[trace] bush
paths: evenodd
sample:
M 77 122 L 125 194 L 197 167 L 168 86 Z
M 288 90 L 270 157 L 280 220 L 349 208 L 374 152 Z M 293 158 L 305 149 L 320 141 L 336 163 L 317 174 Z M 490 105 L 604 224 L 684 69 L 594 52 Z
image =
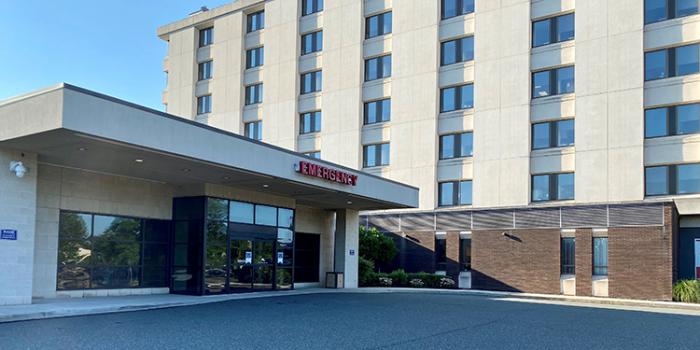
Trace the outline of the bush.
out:
M 455 283 L 453 279 L 446 277 L 442 277 L 439 282 L 439 286 L 442 288 L 453 288 L 455 287 Z
M 389 276 L 392 280 L 394 282 L 394 286 L 406 286 L 408 282 L 408 274 L 402 269 L 397 269 L 389 274 Z
M 393 281 L 392 280 L 390 277 L 382 276 L 383 277 L 378 277 L 378 285 L 384 287 L 388 287 L 392 286 Z
M 417 279 L 423 281 L 424 285 L 421 287 L 432 288 L 454 288 L 456 285 L 455 281 L 451 278 L 447 276 L 441 275 L 437 275 L 424 272 L 417 273 L 412 273 L 408 274 L 408 279 L 411 280 Z
M 417 279 L 412 279 L 408 282 L 411 287 L 418 288 L 424 287 L 425 283 L 424 284 L 423 280 L 419 279 L 415 278 Z
M 374 262 L 370 260 L 366 259 L 362 257 L 359 257 L 358 264 L 358 280 L 360 286 L 369 286 L 374 284 L 377 277 L 374 271 Z
M 381 233 L 375 228 L 368 228 L 360 225 L 359 236 L 359 256 L 369 260 L 377 264 L 389 264 L 394 258 L 398 251 L 395 243 L 393 239 Z
M 683 280 L 676 283 L 673 287 L 673 300 L 681 302 L 694 303 L 700 303 L 700 281 L 696 280 Z

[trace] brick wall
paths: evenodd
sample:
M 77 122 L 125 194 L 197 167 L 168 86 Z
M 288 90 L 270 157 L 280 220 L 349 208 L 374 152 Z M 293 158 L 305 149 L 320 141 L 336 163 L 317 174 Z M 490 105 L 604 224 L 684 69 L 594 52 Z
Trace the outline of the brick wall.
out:
M 459 232 L 447 232 L 446 243 L 447 267 L 446 273 L 456 281 L 457 281 L 459 274 L 460 270 L 459 257 L 459 251 L 460 239 Z
M 660 300 L 668 300 L 672 299 L 674 238 L 673 208 L 668 205 L 665 209 L 665 217 L 666 226 L 660 227 L 609 228 L 609 296 L 616 298 L 626 298 Z
M 576 296 L 592 296 L 592 229 L 577 229 L 575 235 L 575 264 L 576 286 Z
M 534 230 L 515 230 L 473 231 L 472 236 L 472 287 L 476 289 L 484 289 L 556 294 L 560 293 L 560 229 L 548 229 Z M 504 236 L 502 232 L 506 232 L 509 236 Z

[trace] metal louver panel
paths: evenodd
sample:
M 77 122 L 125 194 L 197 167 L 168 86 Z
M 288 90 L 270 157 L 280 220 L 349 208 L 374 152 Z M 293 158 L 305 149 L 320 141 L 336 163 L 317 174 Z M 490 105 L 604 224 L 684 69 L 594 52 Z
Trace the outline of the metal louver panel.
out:
M 435 231 L 435 217 L 434 213 L 412 213 L 408 214 L 401 214 L 401 231 Z
M 568 228 L 587 227 L 585 228 L 598 227 L 607 227 L 607 206 L 587 206 L 585 207 L 562 207 L 561 211 L 562 221 L 562 227 Z
M 560 228 L 560 208 L 537 208 L 533 209 L 515 211 L 515 228 Z
M 501 210 L 497 211 L 489 211 L 473 212 L 473 229 L 513 229 L 513 211 L 511 210 L 505 211 Z
M 436 213 L 436 220 L 437 224 L 436 231 L 467 231 L 472 229 L 472 216 L 471 212 L 465 211 L 452 211 L 448 212 L 440 212 Z
M 399 215 L 370 215 L 369 218 L 369 227 L 373 227 L 377 229 L 382 232 L 399 232 Z
M 610 226 L 614 227 L 619 226 L 660 226 L 664 224 L 664 205 L 660 203 L 655 203 L 653 204 L 627 205 L 623 206 L 614 205 L 609 207 L 610 222 Z

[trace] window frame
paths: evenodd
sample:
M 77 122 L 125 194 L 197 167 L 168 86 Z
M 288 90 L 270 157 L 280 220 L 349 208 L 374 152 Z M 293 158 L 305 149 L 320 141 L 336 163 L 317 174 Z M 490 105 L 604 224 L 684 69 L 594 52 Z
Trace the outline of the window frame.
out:
M 301 35 L 301 45 L 300 50 L 301 56 L 308 55 L 317 52 L 321 52 L 323 49 L 323 30 L 321 29 L 310 32 L 305 33 Z M 309 48 L 306 47 L 306 42 L 305 38 L 311 35 L 311 47 Z
M 457 10 L 455 15 L 453 16 L 446 17 L 445 12 L 445 1 L 452 1 L 450 0 L 441 0 L 440 4 L 441 12 L 441 20 L 445 20 L 449 19 L 470 14 L 475 12 L 475 0 L 451 0 L 455 2 L 455 8 L 459 10 Z M 470 2 L 473 9 L 470 13 L 469 11 L 464 12 L 464 1 Z
M 263 102 L 263 82 L 258 82 L 260 83 L 256 83 L 249 85 L 245 86 L 244 90 L 245 92 L 245 101 L 244 106 L 250 106 L 260 104 Z
M 322 12 L 324 8 L 324 0 L 302 0 L 302 17 L 310 15 L 316 13 Z M 309 9 L 309 3 L 311 3 L 311 9 Z
M 322 91 L 322 69 L 318 69 L 320 70 L 315 70 L 303 73 L 300 74 L 300 95 L 310 94 Z M 310 81 L 310 86 L 308 91 L 304 88 L 306 87 L 305 82 L 305 76 L 311 76 L 312 78 Z M 319 79 L 321 83 L 318 84 Z M 320 74 L 320 78 L 319 77 Z
M 532 48 L 542 47 L 558 43 L 561 43 L 570 41 L 575 40 L 575 12 L 568 12 L 570 13 L 558 14 L 555 16 L 550 17 L 536 20 L 533 20 L 531 24 L 532 38 L 532 43 L 531 41 Z M 573 16 L 574 32 L 574 36 L 571 38 L 563 40 L 559 40 L 559 29 L 560 25 L 559 20 L 567 16 Z M 549 22 L 549 42 L 545 44 L 541 44 L 537 45 L 535 42 L 535 25 L 543 22 Z
M 369 16 L 365 17 L 365 39 L 370 39 L 383 36 L 389 34 L 393 33 L 393 17 L 392 10 L 388 10 L 383 12 L 374 14 Z M 377 35 L 371 35 L 370 31 L 371 29 L 370 22 L 373 18 L 377 18 Z M 387 15 L 391 17 L 390 22 L 391 26 L 387 32 L 384 31 L 384 27 Z
M 444 134 L 439 136 L 439 160 L 445 160 L 466 158 L 473 157 L 473 131 L 466 131 L 462 132 Z M 447 157 L 444 156 L 444 144 L 443 140 L 448 137 L 453 137 L 453 151 L 451 156 Z M 469 154 L 461 154 L 462 146 L 462 141 L 463 136 L 469 134 L 472 138 L 472 143 L 470 146 L 470 150 Z
M 569 65 L 560 67 L 550 68 L 531 72 L 531 98 L 532 100 L 556 96 L 560 96 L 575 93 L 575 65 Z M 573 68 L 573 90 L 569 92 L 561 92 L 559 88 L 559 78 L 560 72 L 564 70 L 565 69 Z M 542 96 L 535 96 L 535 74 L 546 73 L 544 72 L 548 73 L 548 78 L 549 88 L 546 95 Z
M 377 80 L 385 79 L 391 77 L 392 73 L 392 53 L 384 54 L 378 56 L 371 57 L 365 59 L 364 70 L 365 70 L 364 74 L 365 82 L 369 82 Z M 376 77 L 371 77 L 369 66 L 373 63 L 371 62 L 376 62 Z M 385 59 L 389 58 L 388 59 L 388 69 L 387 67 Z
M 382 142 L 378 143 L 375 143 L 363 145 L 363 168 L 373 168 L 386 166 L 390 166 L 390 142 Z M 369 165 L 367 156 L 370 148 L 374 147 L 374 158 L 375 162 Z M 384 147 L 387 147 L 389 155 L 388 159 L 384 159 L 382 155 Z
M 472 270 L 471 265 L 472 257 L 473 255 L 471 251 L 473 246 L 471 237 L 460 237 L 459 244 L 459 260 L 460 272 L 464 271 L 468 272 Z M 468 246 L 469 248 L 469 258 L 467 263 L 466 258 L 464 252 L 465 246 L 465 242 L 469 242 Z
M 531 150 L 535 151 L 538 150 L 542 150 L 554 148 L 572 147 L 575 146 L 575 118 L 565 118 L 567 119 L 555 120 L 554 121 L 536 122 L 531 124 Z M 574 142 L 570 144 L 560 144 L 559 139 L 560 124 L 568 122 L 573 122 L 574 128 Z M 548 146 L 542 147 L 535 147 L 535 127 L 544 124 L 549 125 L 548 141 Z
M 207 47 L 213 44 L 213 37 L 214 31 L 213 33 L 214 26 L 210 26 L 205 28 L 199 29 L 199 34 L 198 47 L 201 48 Z
M 198 81 L 204 81 L 212 79 L 213 75 L 213 59 L 211 59 L 206 61 L 200 62 L 198 64 Z
M 576 247 L 576 241 L 575 237 L 560 237 L 560 275 L 576 275 L 576 261 L 575 257 Z
M 460 63 L 470 62 L 474 60 L 475 53 L 474 44 L 474 35 L 470 35 L 461 37 L 447 40 L 440 42 L 440 56 L 441 54 L 440 63 L 441 67 L 447 66 Z M 455 41 L 455 62 L 449 63 L 445 63 L 445 44 L 451 43 Z M 464 42 L 471 39 L 471 57 L 463 57 Z
M 556 173 L 548 173 L 532 174 L 530 184 L 531 199 L 531 203 L 542 203 L 558 201 L 566 201 L 575 200 L 575 172 L 558 172 Z M 559 188 L 560 176 L 566 176 L 569 175 L 574 175 L 574 179 L 573 198 L 559 198 Z M 548 199 L 542 200 L 537 200 L 534 198 L 535 190 L 535 178 L 543 176 L 547 176 L 549 181 L 548 186 Z
M 700 133 L 700 127 L 697 131 L 684 133 L 678 132 L 679 117 L 678 108 L 681 108 L 689 106 L 696 106 L 700 109 L 700 103 L 687 103 L 683 104 L 679 104 L 667 106 L 649 108 L 645 109 L 644 130 L 645 139 L 653 139 L 674 136 L 691 135 Z M 647 136 L 647 132 L 649 129 L 647 121 L 647 112 L 656 111 L 658 110 L 665 110 L 666 117 L 664 123 L 666 126 L 666 132 L 664 135 L 652 136 Z M 700 113 L 696 117 L 700 123 Z
M 646 51 L 644 53 L 644 81 L 647 82 L 662 80 L 672 78 L 685 76 L 699 74 L 700 72 L 700 43 L 691 43 L 688 44 L 671 47 L 661 49 Z M 691 47 L 689 46 L 695 46 L 698 51 L 698 55 L 697 70 L 693 72 L 684 74 L 678 74 L 678 68 L 677 61 L 678 57 L 676 51 L 681 48 Z M 656 53 L 665 52 L 665 77 L 656 78 L 658 77 L 650 78 L 648 75 L 648 69 L 647 65 L 648 61 L 648 55 L 655 54 Z
M 246 21 L 246 27 L 247 33 L 252 33 L 261 30 L 265 28 L 265 13 L 264 9 L 247 14 Z M 253 26 L 255 20 L 256 26 Z
M 700 191 L 694 192 L 680 193 L 679 188 L 679 173 L 678 168 L 684 166 L 700 166 L 700 163 L 680 163 L 676 164 L 671 164 L 647 166 L 644 167 L 644 193 L 645 197 L 679 196 L 692 195 L 700 193 Z M 659 194 L 648 194 L 648 176 L 647 171 L 650 169 L 659 169 L 662 168 L 666 168 L 666 189 L 665 193 Z
M 264 66 L 264 46 L 259 46 L 246 50 L 246 70 Z M 255 60 L 253 60 L 253 54 L 255 51 Z
M 454 207 L 465 206 L 469 206 L 473 205 L 473 179 L 464 179 L 460 180 L 442 181 L 438 182 L 438 208 Z M 463 203 L 461 196 L 462 188 L 462 184 L 470 183 L 472 190 L 472 194 L 469 203 Z M 452 199 L 451 203 L 447 204 L 442 203 L 442 192 L 443 190 L 442 185 L 452 185 Z
M 608 276 L 609 272 L 608 270 L 609 266 L 609 244 L 608 237 L 593 237 L 591 243 L 592 241 L 592 276 Z M 596 241 L 605 241 L 605 265 L 597 264 L 596 261 Z
M 364 112 L 363 121 L 364 125 L 371 125 L 385 123 L 391 121 L 391 97 L 368 101 L 364 102 L 363 114 Z M 374 122 L 369 122 L 369 112 L 373 104 L 374 113 L 379 119 L 375 118 Z M 385 105 L 388 101 L 388 118 L 384 119 Z
M 202 115 L 207 114 L 212 112 L 212 94 L 204 94 L 206 95 L 197 96 L 197 115 Z
M 457 111 L 462 111 L 471 109 L 475 108 L 474 93 L 474 82 L 470 82 L 464 84 L 445 87 L 440 89 L 439 113 L 447 113 Z M 444 103 L 445 99 L 444 94 L 445 90 L 455 89 L 454 97 L 454 101 L 455 109 L 446 110 Z M 463 89 L 471 85 L 472 96 L 471 97 L 471 106 L 465 108 L 461 108 L 462 104 L 463 97 Z
M 665 12 L 664 18 L 656 20 L 651 21 L 647 21 L 647 1 L 645 0 L 643 5 L 644 7 L 644 25 L 648 25 L 662 22 L 674 19 L 687 17 L 691 16 L 696 15 L 700 12 L 700 6 L 696 7 L 696 11 L 694 13 L 678 16 L 677 5 L 677 0 L 663 0 L 665 4 L 664 8 Z
M 255 120 L 257 121 L 248 122 L 244 123 L 244 136 L 250 139 L 261 141 L 262 139 L 262 120 Z M 251 131 L 249 127 L 250 126 L 254 127 L 253 128 L 252 132 L 256 135 L 250 135 Z
M 316 111 L 311 111 L 300 113 L 300 129 L 299 131 L 300 135 L 312 134 L 321 132 L 322 128 L 321 124 L 322 122 L 322 117 L 321 110 L 314 110 Z M 309 122 L 309 131 L 305 131 L 305 122 L 307 115 Z

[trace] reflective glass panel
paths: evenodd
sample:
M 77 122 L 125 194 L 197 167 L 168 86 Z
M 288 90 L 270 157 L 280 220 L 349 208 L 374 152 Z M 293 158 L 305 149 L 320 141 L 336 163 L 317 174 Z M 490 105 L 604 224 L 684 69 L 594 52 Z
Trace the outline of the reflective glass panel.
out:
M 675 13 L 675 17 L 681 17 L 693 15 L 698 13 L 698 0 L 676 0 Z
M 457 43 L 456 39 L 451 41 L 443 42 L 442 45 L 442 65 L 449 65 L 457 62 Z
M 700 70 L 700 45 L 696 44 L 697 45 L 689 45 L 676 48 L 676 76 L 680 76 L 698 73 Z
M 551 43 L 551 22 L 549 19 L 538 21 L 533 23 L 533 47 L 543 46 Z
M 557 174 L 557 186 L 558 184 L 557 192 L 558 190 L 557 197 L 558 200 L 569 200 L 574 199 L 575 191 L 574 174 Z
M 532 201 L 546 201 L 550 199 L 549 187 L 550 175 L 537 175 L 532 177 Z
M 456 88 L 446 88 L 441 90 L 441 112 L 444 112 L 456 110 Z
M 645 54 L 645 79 L 646 81 L 666 78 L 668 69 L 667 66 L 667 50 L 659 50 L 661 51 L 649 52 Z
M 464 133 L 460 135 L 461 140 L 460 147 L 460 153 L 459 155 L 463 157 L 467 157 L 472 156 L 473 150 L 473 133 L 469 132 L 470 133 Z
M 560 42 L 574 39 L 575 35 L 575 14 L 570 14 L 562 16 L 556 18 L 557 22 L 557 41 Z
M 61 239 L 76 239 L 80 240 L 88 238 L 92 235 L 92 215 L 86 214 L 67 212 L 61 212 L 59 223 L 59 235 Z
M 575 134 L 574 127 L 575 123 L 574 120 L 567 120 L 558 122 L 557 126 L 558 138 L 558 146 L 561 147 L 574 145 Z
M 533 145 L 533 149 L 542 149 L 550 147 L 550 131 L 551 123 L 539 123 L 537 124 L 533 124 L 532 129 L 533 134 L 532 139 Z
M 696 133 L 700 132 L 700 104 L 692 104 L 688 105 L 684 105 L 676 107 L 677 122 L 676 129 L 677 134 L 687 134 Z
M 255 224 L 261 225 L 276 226 L 277 224 L 277 209 L 274 207 L 262 205 L 255 205 Z
M 449 206 L 454 205 L 454 182 L 446 182 L 444 183 L 440 183 L 439 186 L 440 197 L 439 206 Z
M 560 94 L 573 93 L 575 90 L 575 72 L 574 67 L 565 67 L 557 70 L 557 81 L 558 89 L 557 93 Z
M 459 184 L 460 189 L 459 187 L 460 192 L 459 197 L 460 205 L 471 205 L 472 203 L 472 181 L 461 181 Z
M 645 0 L 644 5 L 645 5 L 644 9 L 645 13 L 644 15 L 645 23 L 651 23 L 661 21 L 667 18 L 667 0 Z
M 533 87 L 532 97 L 534 98 L 545 97 L 550 95 L 551 88 L 550 85 L 550 71 L 544 71 L 542 72 L 538 72 L 533 74 Z
M 245 203 L 241 202 L 231 201 L 230 204 L 230 214 L 229 212 L 230 221 L 238 223 L 254 224 L 254 205 L 250 203 Z
M 687 164 L 683 165 L 677 165 L 677 194 L 683 194 L 700 193 L 700 164 Z
M 645 170 L 645 191 L 647 196 L 662 195 L 668 194 L 668 166 L 660 166 L 658 167 L 647 167 Z
M 645 110 L 645 137 L 648 138 L 666 136 L 669 134 L 668 125 L 668 108 L 659 108 L 655 109 Z
M 474 91 L 472 83 L 461 87 L 461 102 L 460 109 L 466 109 L 473 108 L 474 106 L 474 99 L 473 95 Z
M 294 220 L 294 212 L 292 209 L 280 208 L 278 210 L 278 226 L 281 227 L 290 228 L 293 226 Z
M 454 150 L 455 142 L 455 135 L 445 135 L 440 138 L 441 142 L 441 159 L 447 159 L 452 158 L 454 157 L 455 149 Z

